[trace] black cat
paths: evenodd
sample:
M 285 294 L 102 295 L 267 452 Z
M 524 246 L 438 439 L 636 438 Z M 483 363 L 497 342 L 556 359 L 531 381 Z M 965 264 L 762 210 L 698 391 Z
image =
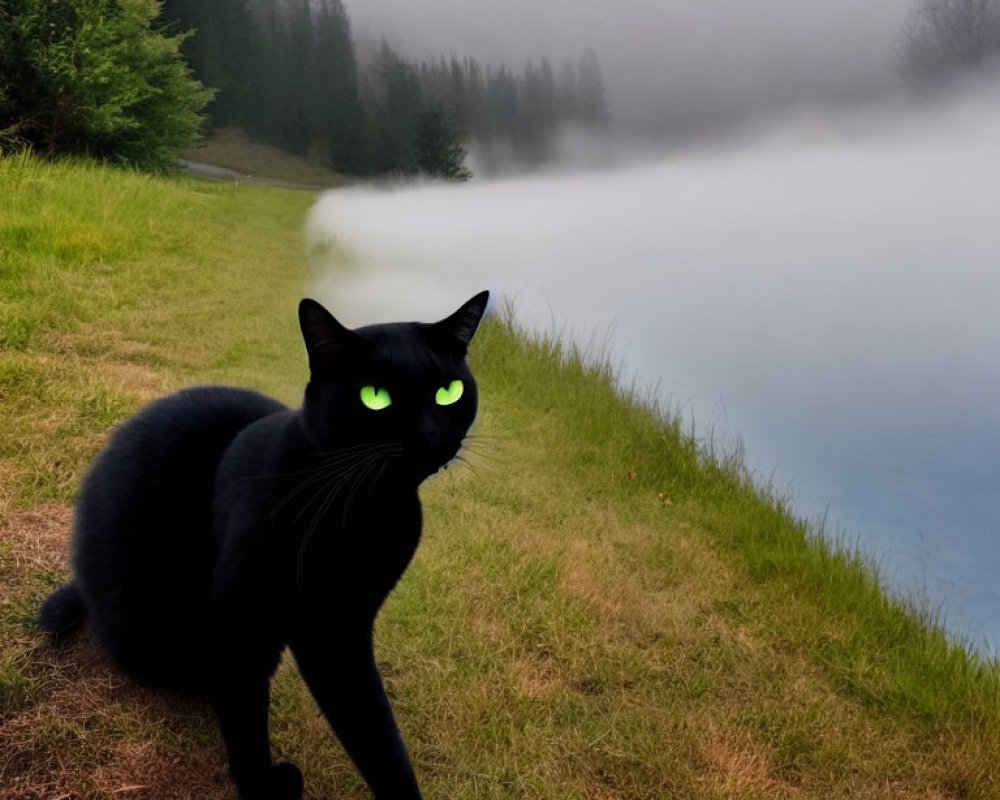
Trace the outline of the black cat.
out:
M 294 411 L 256 392 L 216 387 L 192 388 L 164 398 L 139 413 L 115 433 L 84 479 L 78 500 L 72 542 L 74 579 L 47 598 L 39 614 L 42 627 L 61 638 L 73 634 L 87 617 L 102 647 L 123 670 L 149 685 L 209 694 L 215 703 L 232 773 L 243 798 L 299 798 L 304 784 L 294 764 L 272 764 L 268 734 L 269 683 L 285 645 L 290 646 L 305 681 L 337 736 L 379 800 L 420 798 L 420 792 L 374 661 L 372 635 L 376 613 L 414 555 L 423 524 L 417 486 L 456 456 L 477 411 L 477 387 L 464 358 L 485 309 L 489 293 L 483 292 L 437 324 L 395 323 L 348 330 L 315 301 L 303 299 L 298 310 L 311 373 L 302 408 Z

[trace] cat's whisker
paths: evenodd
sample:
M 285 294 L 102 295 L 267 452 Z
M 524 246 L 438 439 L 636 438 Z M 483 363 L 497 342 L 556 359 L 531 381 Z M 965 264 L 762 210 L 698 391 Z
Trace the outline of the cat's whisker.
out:
M 392 460 L 399 457 L 390 455 L 383 460 L 375 476 L 371 481 L 365 499 L 366 503 L 370 501 L 372 493 L 383 473 L 385 469 Z
M 359 463 L 367 458 L 388 453 L 401 453 L 403 449 L 402 445 L 391 443 L 378 443 L 380 444 L 370 445 L 363 450 L 359 450 L 355 452 L 349 453 L 341 457 L 338 450 L 338 455 L 324 461 L 323 464 L 333 464 L 348 460 L 354 460 Z
M 346 467 L 322 473 L 328 478 L 309 499 L 293 520 L 296 523 L 315 501 L 320 501 L 308 526 L 299 552 L 297 574 L 297 582 L 301 585 L 304 569 L 304 559 L 312 538 L 324 516 L 340 494 L 345 485 L 358 480 L 357 476 L 365 474 L 371 469 L 373 464 L 382 458 L 384 451 L 397 449 L 393 446 L 380 445 L 369 448 L 374 451 L 366 456 L 358 456 Z
M 330 479 L 350 472 L 371 455 L 359 455 L 355 454 L 348 458 L 341 459 L 337 463 L 321 464 L 304 473 L 309 476 L 297 484 L 275 505 L 271 513 L 272 521 L 276 517 L 277 513 L 296 497 L 317 483 L 326 483 Z M 322 490 L 307 501 L 302 511 L 297 514 L 294 521 L 298 520 L 306 508 L 318 495 L 322 494 Z M 383 449 L 386 445 L 376 445 L 370 448 L 374 451 Z
M 491 449 L 487 449 L 474 443 L 463 442 L 459 450 L 459 454 L 471 460 L 475 460 L 477 464 L 487 465 L 491 468 L 504 463 L 507 460 L 503 454 Z
M 494 452 L 484 450 L 473 445 L 463 444 L 460 450 L 463 453 L 469 453 L 475 456 L 479 459 L 496 462 L 501 460 L 501 457 Z
M 319 487 L 306 498 L 301 507 L 291 518 L 291 523 L 298 523 L 310 509 L 311 506 L 318 501 L 320 502 L 329 495 L 331 488 L 335 488 L 341 482 L 347 479 L 348 471 L 339 471 L 332 474 L 327 474 L 320 483 Z M 309 487 L 301 486 L 295 494 L 301 494 Z
M 353 469 L 353 464 L 346 464 L 334 469 L 328 468 L 319 468 L 312 471 L 307 478 L 299 482 L 287 493 L 276 504 L 271 513 L 272 522 L 284 508 L 298 496 L 316 484 L 325 482 Z M 306 508 L 315 498 L 311 497 L 306 503 Z M 294 518 L 297 520 L 301 513 Z
M 343 457 L 362 456 L 379 450 L 386 447 L 391 446 L 384 443 L 368 443 L 364 444 L 340 448 L 322 453 L 316 455 L 316 459 L 323 463 L 328 463 L 339 460 Z
M 320 522 L 339 494 L 341 489 L 349 478 L 349 474 L 340 474 L 326 483 L 325 483 L 317 493 L 310 498 L 294 521 L 296 521 L 314 500 L 322 498 L 308 526 L 298 553 L 297 564 L 297 584 L 301 600 L 301 594 L 303 583 L 305 558 L 313 536 L 318 529 Z
M 469 460 L 462 455 L 458 453 L 453 459 L 451 463 L 458 462 L 462 464 L 472 472 L 473 474 L 478 476 L 479 472 L 478 468 Z
M 348 482 L 364 459 L 358 458 L 350 463 L 334 469 L 326 470 L 322 473 L 322 480 L 318 481 L 321 485 L 307 500 L 298 514 L 293 518 L 293 522 L 297 522 L 312 503 L 318 501 L 322 502 L 326 497 L 335 498 L 342 485 Z
M 513 441 L 511 437 L 504 435 L 502 436 L 480 435 L 468 433 L 463 437 L 463 441 L 490 444 L 503 443 Z
M 463 446 L 459 452 L 467 458 L 485 469 L 494 469 L 509 465 L 511 461 L 509 454 L 492 452 L 485 452 L 479 449 L 472 447 Z
M 281 478 L 289 478 L 302 475 L 312 475 L 319 469 L 353 459 L 363 457 L 368 452 L 373 452 L 384 448 L 394 446 L 378 443 L 373 444 L 369 443 L 316 454 L 308 459 L 314 463 L 301 469 L 284 472 L 249 475 L 241 478 L 241 481 L 248 481 Z
M 337 451 L 337 457 L 327 459 L 315 466 L 290 475 L 299 474 L 307 476 L 297 484 L 275 505 L 270 518 L 275 519 L 278 513 L 299 495 L 318 482 L 322 482 L 341 473 L 354 470 L 365 460 L 384 453 L 389 454 L 402 453 L 402 446 L 394 443 L 390 444 L 377 443 L 355 448 L 347 448 Z M 304 512 L 305 508 L 295 517 L 295 522 Z M 316 498 L 311 498 L 305 505 L 306 508 Z M 354 450 L 358 452 L 347 453 L 346 450 Z
M 505 434 L 487 434 L 475 432 L 470 432 L 466 434 L 465 439 L 488 441 L 511 441 L 512 437 Z
M 463 438 L 463 446 L 472 446 L 485 449 L 496 450 L 503 450 L 507 444 L 513 440 L 509 437 L 484 437 L 469 435 Z
M 353 500 L 356 492 L 364 480 L 376 467 L 376 462 L 373 460 L 367 463 L 363 470 L 359 471 L 351 485 L 347 495 L 342 513 L 342 523 L 346 526 L 350 510 L 353 504 Z
M 298 476 L 315 474 L 317 467 L 308 467 L 308 468 L 283 472 L 257 474 L 244 476 L 239 479 L 242 482 L 246 482 L 260 480 L 272 480 L 282 478 L 292 478 Z

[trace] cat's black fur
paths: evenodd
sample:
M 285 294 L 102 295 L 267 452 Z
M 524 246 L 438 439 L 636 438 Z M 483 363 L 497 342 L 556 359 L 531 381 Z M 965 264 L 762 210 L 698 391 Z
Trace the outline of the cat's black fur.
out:
M 154 403 L 122 426 L 97 458 L 80 488 L 73 534 L 73 581 L 50 595 L 40 611 L 41 625 L 59 638 L 73 634 L 86 616 L 102 646 L 124 671 L 154 686 L 210 694 L 215 704 L 233 776 L 244 799 L 299 798 L 302 776 L 293 764 L 272 764 L 268 735 L 268 683 L 287 644 L 313 696 L 378 800 L 420 798 L 419 789 L 374 661 L 372 634 L 377 611 L 409 563 L 422 531 L 417 486 L 456 455 L 477 412 L 477 387 L 464 359 L 489 297 L 484 291 L 439 324 L 397 323 L 347 330 L 316 302 L 303 299 L 298 313 L 312 371 L 302 408 L 294 411 L 256 392 L 216 387 L 188 389 Z M 393 403 L 377 412 L 364 406 L 358 394 L 366 384 L 388 389 Z M 464 382 L 464 395 L 452 405 L 436 405 L 435 392 L 456 379 Z

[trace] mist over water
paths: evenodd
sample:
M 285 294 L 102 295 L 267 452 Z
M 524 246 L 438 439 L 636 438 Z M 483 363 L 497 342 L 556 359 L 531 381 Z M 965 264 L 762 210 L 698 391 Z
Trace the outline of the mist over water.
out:
M 317 275 L 310 290 L 347 324 L 442 317 L 482 287 L 513 301 L 518 319 L 533 328 L 600 343 L 608 333 L 624 375 L 657 385 L 661 400 L 693 420 L 699 433 L 743 440 L 748 462 L 762 477 L 791 490 L 798 513 L 809 518 L 828 513 L 827 529 L 878 558 L 890 583 L 943 608 L 950 629 L 987 649 L 1000 642 L 1000 480 L 1000 234 L 998 230 L 1000 106 L 995 95 L 922 110 L 896 107 L 874 116 L 799 116 L 743 139 L 598 172 L 541 176 L 460 186 L 421 186 L 392 191 L 360 188 L 327 192 L 313 209 L 308 230 Z M 337 265 L 343 251 L 353 258 L 352 271 Z

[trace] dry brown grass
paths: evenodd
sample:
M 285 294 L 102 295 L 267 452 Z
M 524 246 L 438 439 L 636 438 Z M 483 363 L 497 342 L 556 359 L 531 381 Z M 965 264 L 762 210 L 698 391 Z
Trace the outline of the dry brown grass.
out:
M 698 742 L 702 757 L 708 766 L 705 776 L 706 783 L 722 796 L 747 797 L 794 798 L 800 796 L 799 792 L 776 776 L 773 765 L 774 757 L 767 746 L 753 740 L 745 731 L 721 731 L 710 722 L 700 734 Z
M 101 798 L 158 798 L 230 800 L 235 796 L 228 780 L 220 743 L 214 740 L 214 722 L 208 705 L 150 692 L 117 672 L 87 634 L 67 647 L 55 647 L 40 635 L 27 634 L 23 632 L 7 641 L 7 652 L 18 651 L 16 667 L 32 686 L 30 701 L 19 707 L 0 709 L 0 800 L 87 800 Z M 0 528 L 3 556 L 0 568 L 4 581 L 2 604 L 6 611 L 33 609 L 48 583 L 39 576 L 66 574 L 71 508 L 57 504 L 48 504 L 5 514 Z
M 111 667 L 92 642 L 85 638 L 73 646 L 56 651 L 40 645 L 32 654 L 30 666 L 45 677 L 47 688 L 39 702 L 0 720 L 0 784 L 6 787 L 0 798 L 107 798 L 121 796 L 151 798 L 206 798 L 229 800 L 234 796 L 228 783 L 220 747 L 193 748 L 185 739 L 205 739 L 210 713 L 205 706 L 153 694 L 127 680 Z
M 92 375 L 124 395 L 144 403 L 164 394 L 170 385 L 165 376 L 149 365 L 164 357 L 163 349 L 150 343 L 131 340 L 119 329 L 84 324 L 77 332 L 55 331 L 47 333 L 45 340 L 51 354 L 36 354 L 35 362 L 47 370 L 53 370 L 57 361 L 65 368 L 68 360 L 73 366 L 76 373 Z
M 32 571 L 67 570 L 68 545 L 73 513 L 71 508 L 62 504 L 48 503 L 24 510 L 0 512 L 0 540 L 10 544 L 3 561 L 3 569 L 9 570 L 11 576 L 30 575 Z

